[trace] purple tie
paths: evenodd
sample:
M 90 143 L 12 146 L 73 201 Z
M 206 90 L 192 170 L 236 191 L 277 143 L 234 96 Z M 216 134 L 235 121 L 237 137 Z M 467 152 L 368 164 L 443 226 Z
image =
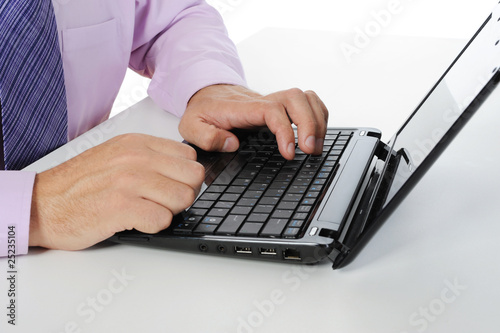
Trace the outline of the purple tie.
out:
M 23 168 L 67 142 L 67 106 L 62 63 L 57 34 L 55 17 L 51 0 L 0 0 L 0 102 L 3 143 L 4 170 L 18 170 Z

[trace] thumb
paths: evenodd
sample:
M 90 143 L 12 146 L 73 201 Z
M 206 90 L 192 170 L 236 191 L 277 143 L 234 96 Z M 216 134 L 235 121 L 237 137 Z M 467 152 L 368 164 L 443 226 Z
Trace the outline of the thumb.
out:
M 239 148 L 239 141 L 234 134 L 226 130 L 220 128 L 212 124 L 207 123 L 200 119 L 196 120 L 184 125 L 181 121 L 179 128 L 182 136 L 189 142 L 206 151 L 233 152 Z

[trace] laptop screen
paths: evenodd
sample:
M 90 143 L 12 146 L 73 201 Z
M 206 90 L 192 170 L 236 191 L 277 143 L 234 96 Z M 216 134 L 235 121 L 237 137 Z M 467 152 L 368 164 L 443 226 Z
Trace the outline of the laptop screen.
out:
M 467 109 L 497 72 L 500 66 L 500 27 L 499 16 L 493 13 L 469 44 L 423 101 L 390 141 L 388 145 L 392 147 L 392 151 L 398 161 L 398 165 L 394 167 L 394 177 L 386 194 L 383 207 L 390 201 L 407 180 L 417 169 L 460 117 Z

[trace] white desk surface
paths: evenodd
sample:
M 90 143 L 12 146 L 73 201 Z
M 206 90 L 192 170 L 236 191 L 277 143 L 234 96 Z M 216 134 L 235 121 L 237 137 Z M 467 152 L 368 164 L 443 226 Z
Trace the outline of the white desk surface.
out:
M 79 252 L 50 251 L 31 248 L 29 255 L 18 258 L 17 325 L 14 329 L 6 323 L 7 279 L 0 278 L 0 332 L 334 332 L 497 332 L 500 322 L 497 311 L 500 307 L 499 262 L 500 206 L 499 148 L 500 135 L 498 130 L 500 97 L 477 113 L 351 265 L 337 271 L 332 270 L 329 261 L 312 267 L 233 259 L 122 245 L 103 245 Z M 392 132 L 416 105 L 465 42 L 461 40 L 380 36 L 379 42 L 362 54 L 357 61 L 348 66 L 335 45 L 344 35 L 325 32 L 270 28 L 238 44 L 250 85 L 263 92 L 294 86 L 317 91 L 331 110 L 331 125 L 368 125 Z M 177 139 L 175 118 L 157 109 L 149 99 L 120 115 L 121 119 L 91 132 L 72 149 L 62 148 L 53 159 L 57 162 L 88 145 L 125 131 L 142 131 Z M 7 270 L 7 261 L 0 258 L 0 271 Z M 115 277 L 124 273 L 129 278 L 120 280 Z

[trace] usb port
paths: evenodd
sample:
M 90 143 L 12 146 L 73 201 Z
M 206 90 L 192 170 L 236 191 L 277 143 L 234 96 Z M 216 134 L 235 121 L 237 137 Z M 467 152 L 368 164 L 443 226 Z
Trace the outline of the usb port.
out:
M 235 246 L 235 252 L 239 254 L 252 254 L 252 248 L 250 247 L 241 247 Z
M 288 260 L 292 260 L 301 261 L 300 251 L 293 249 L 286 249 L 283 251 L 283 255 L 284 259 Z
M 260 248 L 259 251 L 261 255 L 272 256 L 276 256 L 277 254 L 276 249 L 272 248 Z

